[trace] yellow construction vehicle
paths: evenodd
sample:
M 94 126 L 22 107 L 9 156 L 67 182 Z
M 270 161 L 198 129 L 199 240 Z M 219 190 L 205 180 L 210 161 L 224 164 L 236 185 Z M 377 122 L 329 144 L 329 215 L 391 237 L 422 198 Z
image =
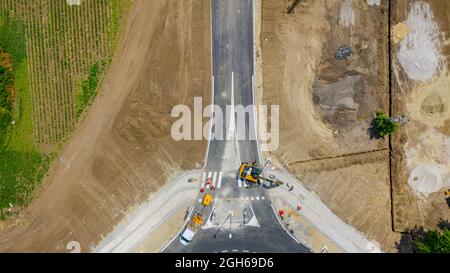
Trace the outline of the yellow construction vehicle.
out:
M 258 167 L 256 163 L 257 162 L 242 162 L 240 167 L 238 171 L 238 179 L 255 184 L 263 183 L 267 187 L 275 185 L 281 185 L 284 183 L 274 178 L 267 178 L 262 176 L 262 172 L 263 168 Z
M 208 206 L 209 206 L 212 201 L 212 195 L 210 194 L 206 194 L 203 199 L 203 205 L 207 207 Z
M 201 213 L 197 211 L 192 217 L 188 224 L 185 228 L 183 232 L 180 237 L 180 242 L 184 245 L 188 245 L 191 241 L 198 230 L 203 223 L 205 216 Z
M 256 167 L 256 163 L 242 162 L 239 171 L 239 178 L 248 182 L 257 183 L 259 182 L 259 178 L 262 172 L 261 168 Z

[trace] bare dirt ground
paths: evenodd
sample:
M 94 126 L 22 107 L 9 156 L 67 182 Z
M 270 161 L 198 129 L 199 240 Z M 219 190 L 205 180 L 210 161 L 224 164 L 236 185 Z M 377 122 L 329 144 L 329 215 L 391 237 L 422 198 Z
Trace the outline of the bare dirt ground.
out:
M 450 43 L 449 39 L 450 23 L 450 2 L 437 0 L 420 1 L 402 0 L 393 2 L 392 12 L 393 37 L 392 58 L 392 68 L 393 74 L 392 85 L 392 113 L 396 115 L 405 114 L 410 120 L 392 140 L 394 149 L 393 156 L 393 185 L 394 229 L 400 231 L 410 229 L 417 225 L 427 228 L 435 228 L 437 223 L 442 219 L 450 219 L 450 210 L 444 198 L 444 191 L 450 188 L 449 128 L 450 122 L 450 79 L 448 75 L 448 66 L 450 59 Z
M 147 237 L 138 244 L 134 251 L 136 253 L 156 253 L 162 250 L 178 232 L 182 229 L 185 222 L 183 218 L 186 214 L 186 208 L 180 208 L 174 215 L 155 230 Z
M 289 15 L 284 12 L 289 1 L 268 1 L 262 3 L 262 16 L 263 20 L 261 41 L 263 53 L 263 74 L 264 90 L 263 103 L 280 105 L 280 142 L 284 144 L 274 153 L 286 164 L 307 160 L 375 150 L 386 147 L 386 141 L 371 139 L 368 132 L 373 112 L 379 109 L 386 109 L 388 100 L 385 62 L 387 55 L 382 33 L 388 18 L 383 14 L 384 8 L 368 6 L 365 2 L 353 1 L 354 23 L 350 26 L 340 25 L 341 1 L 304 1 L 296 9 L 294 15 Z M 353 50 L 353 55 L 347 60 L 335 60 L 335 52 L 341 45 L 349 45 Z
M 365 234 L 368 238 L 375 239 L 385 251 L 396 251 L 395 244 L 400 238 L 400 234 L 392 231 L 391 205 L 389 171 L 389 165 L 386 159 L 388 152 L 386 149 L 381 151 L 365 154 L 359 154 L 337 158 L 312 161 L 308 163 L 296 164 L 289 166 L 299 177 L 301 177 L 308 188 L 319 195 L 323 202 L 345 222 L 352 225 Z
M 364 1 L 320 1 L 306 0 L 300 4 L 291 16 L 285 12 L 291 1 L 262 1 L 262 17 L 261 36 L 262 76 L 257 85 L 262 104 L 280 104 L 280 148 L 267 155 L 296 175 L 309 189 L 313 191 L 341 218 L 362 232 L 369 238 L 378 241 L 385 251 L 395 251 L 394 246 L 401 236 L 392 232 L 388 140 L 374 138 L 370 130 L 373 114 L 378 110 L 388 111 L 389 103 L 388 80 L 388 15 L 385 0 L 380 6 L 368 4 Z M 335 59 L 335 51 L 343 45 L 351 47 L 353 54 L 345 60 Z
M 179 171 L 201 166 L 207 142 L 174 142 L 170 135 L 171 120 L 170 113 L 173 106 L 181 103 L 192 105 L 194 96 L 203 96 L 203 101 L 210 101 L 210 33 L 209 2 L 200 0 L 180 1 L 173 0 L 159 1 L 137 0 L 129 15 L 129 19 L 121 45 L 108 72 L 101 90 L 85 119 L 52 167 L 43 189 L 19 218 L 10 220 L 1 225 L 0 252 L 41 252 L 48 251 L 65 252 L 68 241 L 79 241 L 82 251 L 87 251 L 115 226 L 130 207 L 143 201 L 149 193 L 155 191 Z

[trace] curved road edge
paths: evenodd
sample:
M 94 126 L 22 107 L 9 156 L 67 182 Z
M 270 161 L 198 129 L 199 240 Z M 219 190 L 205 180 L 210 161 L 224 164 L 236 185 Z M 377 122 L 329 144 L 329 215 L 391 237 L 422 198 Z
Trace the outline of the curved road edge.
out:
M 106 236 L 100 243 L 93 248 L 91 252 L 102 253 L 118 252 L 119 253 L 132 252 L 135 247 L 174 214 L 183 207 L 193 207 L 198 193 L 199 181 L 188 183 L 189 178 L 200 178 L 201 170 L 186 171 L 176 177 L 156 192 L 151 194 L 148 199 L 130 212 L 125 217 L 119 224 L 115 226 L 113 231 Z
M 294 208 L 300 203 L 302 207 L 302 211 L 301 215 L 321 232 L 329 238 L 345 252 L 356 253 L 378 253 L 382 252 L 377 242 L 366 238 L 362 233 L 357 230 L 352 226 L 347 224 L 336 215 L 313 193 L 307 190 L 299 180 L 291 174 L 285 170 L 267 170 L 268 174 L 273 175 L 282 181 L 294 186 L 293 190 L 289 191 L 280 187 L 273 189 L 267 191 L 271 199 L 279 198 L 283 200 L 293 208 Z

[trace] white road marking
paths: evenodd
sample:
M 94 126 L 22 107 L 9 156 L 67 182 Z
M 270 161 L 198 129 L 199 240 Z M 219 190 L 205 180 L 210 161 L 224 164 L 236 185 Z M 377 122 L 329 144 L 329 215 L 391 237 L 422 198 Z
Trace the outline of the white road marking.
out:
M 207 178 L 208 179 L 211 177 L 212 173 L 213 172 L 209 172 Z M 210 186 L 210 184 L 206 185 L 206 188 L 209 188 Z M 211 182 L 210 180 L 209 182 Z
M 224 253 L 228 252 L 228 250 L 223 250 L 220 252 Z
M 244 198 L 247 200 L 249 200 L 249 197 Z
M 222 179 L 222 174 L 224 173 L 220 172 L 219 171 L 219 175 L 217 188 L 220 188 L 221 187 Z
M 231 77 L 231 97 L 230 114 L 231 112 L 230 119 L 229 129 L 228 133 L 227 140 L 234 140 L 235 136 L 235 132 L 236 128 L 235 118 L 234 94 L 234 72 L 232 72 Z
M 251 197 L 252 202 L 254 199 L 254 197 Z
M 255 99 L 256 101 L 255 95 L 256 91 L 255 90 L 255 77 L 256 76 L 252 75 L 252 90 L 253 108 L 254 114 L 253 116 L 255 127 L 254 126 L 255 130 L 256 141 L 258 153 L 258 158 L 260 163 L 262 162 L 261 151 L 259 141 L 258 131 L 256 125 L 258 122 L 257 111 L 256 104 Z M 256 54 L 254 54 L 253 66 L 255 67 L 255 62 Z M 253 21 L 253 27 L 255 30 L 255 24 Z M 256 47 L 256 43 L 254 43 L 254 48 Z
M 260 197 L 258 196 L 257 195 L 256 200 L 260 200 Z
M 262 195 L 261 200 L 265 200 L 265 197 L 263 196 Z
M 216 184 L 217 172 L 214 172 L 212 180 L 212 185 L 215 186 L 216 186 Z
M 201 188 L 204 188 L 205 184 L 206 174 L 204 171 L 203 174 L 201 185 Z
M 238 187 L 241 188 L 242 186 L 242 182 L 239 178 L 238 180 Z
M 201 204 L 202 199 L 201 198 L 197 200 L 200 202 Z
M 208 142 L 206 151 L 205 155 L 204 164 L 204 168 L 206 168 L 207 164 L 208 157 L 209 153 L 210 144 L 212 129 L 213 124 L 211 121 L 211 125 L 208 134 Z M 211 82 L 212 88 L 211 105 L 214 105 L 215 91 L 214 92 L 215 79 L 213 74 L 212 77 Z M 213 66 L 211 64 L 211 75 L 213 71 Z M 211 44 L 213 43 L 211 37 Z M 211 118 L 213 114 L 214 113 L 211 113 Z M 212 49 L 211 51 L 211 57 L 212 55 Z M 211 28 L 212 30 L 212 26 L 211 24 Z M 210 20 L 212 20 L 211 18 Z

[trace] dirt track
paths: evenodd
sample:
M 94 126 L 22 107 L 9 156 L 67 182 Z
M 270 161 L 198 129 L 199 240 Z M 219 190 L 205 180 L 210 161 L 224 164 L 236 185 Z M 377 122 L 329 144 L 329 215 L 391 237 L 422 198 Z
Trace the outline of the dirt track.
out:
M 87 251 L 122 218 L 130 207 L 144 200 L 149 193 L 156 190 L 178 171 L 200 167 L 204 156 L 206 142 L 174 142 L 170 136 L 171 120 L 170 113 L 173 106 L 181 103 L 192 105 L 194 96 L 203 96 L 203 101 L 210 102 L 210 52 L 209 3 L 201 0 L 179 1 L 173 0 L 159 1 L 137 0 L 130 14 L 123 40 L 105 79 L 101 90 L 88 114 L 53 166 L 42 190 L 31 204 L 18 219 L 13 219 L 1 224 L 0 252 L 38 252 L 51 251 L 64 252 L 69 241 L 79 241 L 83 251 Z

